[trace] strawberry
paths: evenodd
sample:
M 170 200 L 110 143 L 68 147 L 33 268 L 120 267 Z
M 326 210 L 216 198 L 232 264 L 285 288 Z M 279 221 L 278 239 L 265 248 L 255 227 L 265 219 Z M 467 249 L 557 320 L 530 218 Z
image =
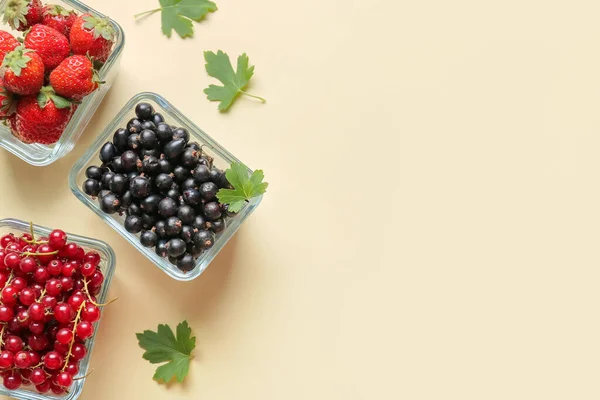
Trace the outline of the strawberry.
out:
M 88 57 L 81 55 L 74 55 L 64 60 L 50 75 L 50 83 L 58 95 L 75 100 L 81 100 L 87 95 L 95 90 L 101 82 L 93 66 L 92 62 Z
M 108 19 L 93 16 L 88 13 L 80 16 L 75 20 L 71 28 L 70 39 L 73 54 L 88 55 L 104 63 L 108 59 L 115 39 L 116 33 L 111 23 Z
M 6 90 L 3 80 L 0 79 L 0 117 L 6 117 L 13 114 L 15 110 L 14 107 L 15 103 L 13 100 L 13 94 Z
M 68 37 L 74 21 L 77 17 L 77 13 L 75 11 L 66 9 L 59 5 L 49 4 L 44 7 L 43 12 L 42 24 L 53 28 Z
M 20 45 L 19 41 L 10 33 L 2 30 L 0 30 L 0 61 L 4 59 L 4 56 L 9 52 L 13 50 Z
M 5 86 L 11 92 L 22 95 L 33 95 L 38 93 L 44 82 L 44 64 L 42 58 L 33 50 L 27 49 L 23 46 L 20 46 L 5 55 L 2 65 L 3 73 L 0 73 L 0 77 L 4 78 Z
M 49 71 L 57 67 L 63 60 L 69 56 L 70 50 L 68 39 L 62 34 L 55 29 L 41 24 L 36 24 L 26 34 L 24 42 L 25 47 L 36 51 L 38 55 L 42 58 L 46 71 Z
M 40 92 L 38 96 L 29 96 L 21 98 L 17 106 L 14 122 L 9 119 L 9 124 L 13 130 L 14 134 L 25 142 L 30 143 L 51 144 L 57 142 L 68 124 L 71 117 L 73 108 L 71 103 L 67 100 L 55 94 L 54 90 L 49 86 L 45 86 Z
M 11 28 L 21 31 L 24 31 L 35 24 L 41 22 L 43 9 L 40 0 L 8 0 L 8 1 L 4 10 L 3 22 L 11 26 Z

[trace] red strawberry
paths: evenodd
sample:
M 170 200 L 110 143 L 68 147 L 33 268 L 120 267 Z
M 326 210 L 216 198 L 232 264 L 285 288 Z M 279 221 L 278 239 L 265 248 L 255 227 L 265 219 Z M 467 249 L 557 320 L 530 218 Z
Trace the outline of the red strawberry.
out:
M 32 95 L 37 94 L 43 85 L 44 81 L 44 64 L 42 58 L 33 50 L 27 49 L 23 46 L 19 46 L 14 50 L 6 54 L 2 64 L 3 75 L 1 74 L 4 80 L 6 88 L 14 93 L 22 95 Z
M 19 102 L 17 106 L 14 122 L 8 121 L 14 131 L 15 136 L 19 137 L 25 142 L 30 143 L 51 144 L 57 142 L 68 124 L 72 114 L 72 104 L 67 100 L 55 94 L 51 86 L 45 86 L 41 91 L 38 96 L 31 96 L 23 97 Z
M 13 95 L 9 92 L 6 89 L 3 81 L 0 78 L 0 117 L 6 117 L 13 114 L 15 110 L 14 107 L 15 103 L 13 100 Z
M 35 24 L 41 22 L 43 9 L 40 0 L 8 0 L 4 11 L 3 22 L 10 25 L 14 29 L 21 31 L 24 31 Z
M 24 45 L 28 48 L 36 51 L 38 55 L 42 58 L 46 71 L 49 71 L 57 67 L 63 60 L 69 56 L 70 50 L 68 39 L 62 34 L 55 29 L 41 24 L 35 24 L 25 36 Z
M 108 19 L 93 16 L 88 13 L 80 16 L 75 20 L 71 28 L 70 39 L 72 50 L 74 54 L 84 55 L 88 55 L 102 62 L 106 62 L 110 54 L 116 33 L 113 27 Z
M 5 55 L 9 52 L 13 50 L 20 45 L 19 41 L 11 34 L 8 32 L 0 30 L 0 61 L 3 60 Z
M 42 24 L 55 29 L 64 35 L 68 37 L 74 21 L 77 17 L 76 11 L 66 9 L 60 5 L 48 4 L 43 8 L 43 15 Z
M 98 86 L 100 82 L 99 78 L 93 66 L 92 62 L 88 57 L 81 55 L 74 55 L 64 60 L 50 75 L 50 83 L 58 95 L 75 100 L 81 100 L 87 95 L 95 90 Z

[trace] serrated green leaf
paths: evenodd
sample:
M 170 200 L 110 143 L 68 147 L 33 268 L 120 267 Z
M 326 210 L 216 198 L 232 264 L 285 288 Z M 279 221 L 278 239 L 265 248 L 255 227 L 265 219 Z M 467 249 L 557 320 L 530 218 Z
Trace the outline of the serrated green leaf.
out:
M 181 383 L 189 371 L 189 363 L 191 359 L 191 353 L 195 347 L 195 337 L 191 337 L 191 330 L 186 320 L 176 327 L 177 334 L 176 338 L 171 328 L 167 325 L 159 324 L 156 332 L 148 330 L 136 334 L 139 346 L 146 351 L 142 357 L 152 363 L 167 363 L 157 368 L 153 380 L 168 382 L 174 377 Z
M 200 22 L 209 12 L 213 12 L 218 9 L 216 4 L 209 0 L 159 0 L 161 7 L 157 9 L 135 15 L 138 17 L 156 12 L 161 10 L 162 32 L 170 38 L 174 29 L 180 37 L 184 38 L 193 36 L 194 30 L 192 21 Z
M 205 51 L 206 69 L 208 75 L 217 79 L 224 85 L 223 86 L 211 85 L 203 91 L 211 101 L 220 101 L 218 108 L 221 112 L 228 109 L 239 94 L 242 94 L 259 99 L 264 103 L 266 100 L 260 97 L 245 92 L 244 89 L 247 85 L 254 72 L 254 66 L 249 66 L 249 58 L 245 53 L 239 56 L 237 62 L 237 71 L 234 72 L 229 56 L 219 49 L 217 53 L 209 51 Z
M 230 212 L 238 212 L 244 206 L 245 202 L 254 197 L 260 196 L 265 193 L 269 183 L 263 182 L 264 174 L 262 170 L 256 170 L 248 177 L 248 168 L 242 163 L 234 162 L 226 172 L 226 177 L 228 181 L 233 187 L 233 189 L 220 189 L 217 194 L 219 202 L 229 205 Z

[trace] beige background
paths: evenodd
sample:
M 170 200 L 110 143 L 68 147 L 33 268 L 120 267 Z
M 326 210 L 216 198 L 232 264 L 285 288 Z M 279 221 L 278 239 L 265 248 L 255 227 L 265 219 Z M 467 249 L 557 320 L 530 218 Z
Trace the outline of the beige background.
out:
M 343 1 L 219 0 L 220 9 L 197 27 L 194 40 L 162 37 L 159 14 L 135 24 L 132 14 L 156 7 L 153 0 L 89 0 L 89 4 L 119 20 L 128 35 L 119 78 L 73 153 L 48 168 L 34 168 L 0 151 L 1 214 L 105 239 L 118 253 L 118 267 L 111 293 L 121 299 L 105 312 L 82 399 L 340 400 L 377 399 L 437 400 L 442 399 L 600 399 L 599 250 L 600 228 L 600 52 L 600 5 L 595 1 Z M 184 284 L 168 278 L 70 195 L 66 174 L 94 137 L 133 94 L 148 89 L 162 94 L 251 167 L 264 169 L 271 186 L 261 206 L 199 280 Z M 197 337 L 196 356 L 185 384 L 167 388 L 151 381 L 154 367 L 142 359 L 134 333 L 164 323 L 174 324 L 187 318 Z M 250 91 L 269 99 L 267 106 L 241 98 L 225 116 L 200 92 L 210 81 L 204 71 L 201 51 L 222 49 L 233 55 L 246 51 L 257 68 Z

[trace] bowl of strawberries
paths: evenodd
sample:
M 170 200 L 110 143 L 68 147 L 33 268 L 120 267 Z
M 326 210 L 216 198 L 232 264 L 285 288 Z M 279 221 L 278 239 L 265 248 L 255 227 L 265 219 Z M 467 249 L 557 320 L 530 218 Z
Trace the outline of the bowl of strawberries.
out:
M 115 79 L 124 43 L 124 35 L 120 25 L 77 0 L 64 0 L 45 4 L 40 0 L 1 0 L 0 5 L 0 118 L 4 122 L 0 127 L 0 146 L 32 165 L 39 166 L 49 165 L 71 151 Z

